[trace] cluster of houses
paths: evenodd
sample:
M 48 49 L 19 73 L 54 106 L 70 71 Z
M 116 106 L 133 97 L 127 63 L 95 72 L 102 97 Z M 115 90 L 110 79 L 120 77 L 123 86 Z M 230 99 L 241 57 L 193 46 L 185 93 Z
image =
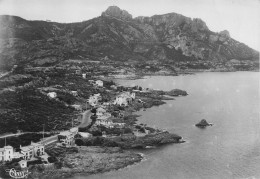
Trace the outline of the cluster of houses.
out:
M 20 146 L 19 150 L 21 151 L 19 152 L 15 152 L 15 149 L 11 146 L 5 146 L 2 148 L 0 148 L 0 161 L 10 161 L 16 158 L 22 158 L 25 160 L 30 160 L 34 157 L 39 157 L 45 154 L 44 147 L 44 145 L 40 143 L 35 143 L 31 142 L 31 144 L 27 146 Z
M 102 125 L 109 128 L 117 127 L 121 128 L 124 127 L 125 123 L 114 123 L 111 119 L 111 113 L 107 112 L 107 110 L 108 106 L 112 105 L 127 106 L 135 100 L 135 94 L 136 93 L 127 91 L 128 92 L 123 92 L 117 95 L 113 101 L 109 102 L 105 102 L 101 104 L 100 103 L 100 102 L 102 99 L 101 95 L 99 94 L 100 93 L 91 95 L 87 101 L 87 104 L 94 108 L 96 108 L 96 120 L 95 125 L 98 126 Z
M 123 92 L 116 96 L 116 98 L 114 102 L 115 105 L 124 106 L 128 106 L 135 98 L 135 93 L 133 92 L 134 93 L 127 92 Z
M 5 146 L 2 148 L 0 148 L 0 162 L 7 161 L 11 161 L 14 159 L 23 159 L 19 162 L 18 163 L 20 164 L 21 168 L 23 168 L 27 167 L 27 161 L 31 160 L 36 157 L 39 157 L 45 154 L 45 149 L 43 144 L 31 142 L 31 144 L 27 146 L 20 146 L 19 150 L 18 151 L 20 152 L 15 152 L 15 149 L 11 146 Z

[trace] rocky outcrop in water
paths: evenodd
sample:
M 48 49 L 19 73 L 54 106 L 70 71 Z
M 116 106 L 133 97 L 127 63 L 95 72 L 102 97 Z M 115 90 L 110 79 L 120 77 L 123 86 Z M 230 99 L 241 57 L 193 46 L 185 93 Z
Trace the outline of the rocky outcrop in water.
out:
M 211 126 L 214 125 L 209 123 L 204 119 L 203 119 L 198 123 L 197 122 L 196 126 L 202 128 L 209 126 Z
M 174 89 L 172 90 L 164 93 L 167 95 L 172 96 L 187 96 L 188 94 L 186 91 L 178 89 Z

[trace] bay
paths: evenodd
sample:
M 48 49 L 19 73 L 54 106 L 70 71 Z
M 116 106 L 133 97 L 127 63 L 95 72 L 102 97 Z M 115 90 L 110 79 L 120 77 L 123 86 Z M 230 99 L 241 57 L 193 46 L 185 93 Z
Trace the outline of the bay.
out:
M 88 178 L 93 179 L 110 179 L 114 178 L 119 179 L 123 178 L 136 179 L 155 179 L 159 178 L 172 179 L 186 179 L 193 178 L 198 179 L 253 178 L 260 178 L 260 120 L 259 113 L 260 109 L 259 82 L 259 72 L 212 72 L 208 73 L 198 73 L 194 75 L 176 76 L 153 76 L 142 79 L 134 80 L 118 80 L 118 84 L 129 86 L 139 85 L 143 87 L 165 90 L 170 90 L 176 88 L 182 89 L 187 91 L 189 95 L 185 97 L 176 97 L 174 101 L 169 101 L 164 105 L 137 112 L 140 116 L 138 122 L 166 129 L 171 132 L 176 133 L 182 136 L 186 142 L 182 144 L 173 144 L 153 149 L 138 151 L 144 153 L 145 160 L 140 163 L 127 167 L 123 169 L 106 173 L 89 176 L 77 176 L 78 179 Z M 214 125 L 205 129 L 200 129 L 193 126 L 202 119 L 205 119 Z

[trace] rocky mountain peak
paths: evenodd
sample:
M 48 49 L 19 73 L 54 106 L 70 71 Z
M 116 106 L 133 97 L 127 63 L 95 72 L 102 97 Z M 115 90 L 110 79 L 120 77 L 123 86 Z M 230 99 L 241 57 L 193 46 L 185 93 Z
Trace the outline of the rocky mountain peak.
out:
M 111 6 L 109 7 L 108 8 L 108 9 L 102 13 L 102 16 L 109 16 L 121 19 L 122 20 L 132 20 L 132 15 L 130 14 L 125 10 L 121 10 L 119 7 L 115 6 Z
M 224 37 L 229 38 L 230 38 L 230 34 L 229 31 L 225 30 L 221 31 L 220 30 L 219 34 Z
M 205 31 L 203 30 L 209 30 L 205 22 L 199 18 L 194 18 L 192 21 L 192 31 L 196 31 L 195 32 L 199 30 Z

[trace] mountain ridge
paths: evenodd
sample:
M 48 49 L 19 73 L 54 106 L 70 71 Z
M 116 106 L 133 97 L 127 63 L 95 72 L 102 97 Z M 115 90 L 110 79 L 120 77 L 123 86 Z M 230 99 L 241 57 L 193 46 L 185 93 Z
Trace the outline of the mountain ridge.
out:
M 140 16 L 133 18 L 132 15 L 116 6 L 110 6 L 107 10 L 101 13 L 101 16 L 82 22 L 68 23 L 64 23 L 40 21 L 29 21 L 17 16 L 12 16 L 4 15 L 0 16 L 0 69 L 9 69 L 15 64 L 30 65 L 35 58 L 42 58 L 46 56 L 54 56 L 58 59 L 57 63 L 66 59 L 83 57 L 89 55 L 99 58 L 106 56 L 114 60 L 129 61 L 157 61 L 163 63 L 174 63 L 180 61 L 203 61 L 215 63 L 219 62 L 225 63 L 233 59 L 241 61 L 252 61 L 256 64 L 259 59 L 259 52 L 232 38 L 227 30 L 219 32 L 211 32 L 204 21 L 198 18 L 191 18 L 175 13 L 170 13 L 148 17 Z

